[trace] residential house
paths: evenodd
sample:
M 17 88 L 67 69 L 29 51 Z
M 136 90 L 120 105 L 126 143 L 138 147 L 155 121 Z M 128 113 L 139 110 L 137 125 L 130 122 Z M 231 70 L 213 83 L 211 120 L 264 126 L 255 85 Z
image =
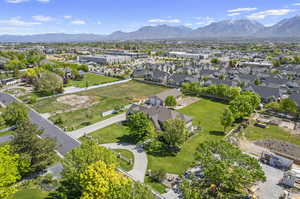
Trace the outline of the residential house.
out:
M 268 103 L 275 100 L 280 100 L 283 94 L 282 90 L 278 88 L 267 87 L 265 86 L 249 85 L 245 90 L 253 91 L 254 92 L 261 96 L 262 102 L 267 103 Z
M 150 97 L 149 98 L 148 103 L 153 106 L 164 106 L 165 102 L 165 100 L 168 96 L 172 96 L 177 100 L 181 98 L 182 94 L 178 89 L 171 89 L 166 91 L 165 91 Z
M 127 113 L 127 119 L 129 115 L 135 112 L 142 112 L 148 116 L 152 121 L 154 125 L 157 130 L 162 130 L 163 128 L 163 124 L 165 121 L 173 119 L 178 118 L 182 119 L 186 124 L 186 128 L 187 127 L 189 131 L 193 131 L 192 118 L 188 116 L 177 112 L 162 106 L 149 106 L 137 105 L 133 104 Z

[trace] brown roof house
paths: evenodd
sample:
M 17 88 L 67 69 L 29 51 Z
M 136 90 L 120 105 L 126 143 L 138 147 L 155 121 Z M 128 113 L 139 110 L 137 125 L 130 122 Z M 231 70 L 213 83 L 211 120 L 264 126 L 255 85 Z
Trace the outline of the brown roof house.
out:
M 137 105 L 133 104 L 127 113 L 127 116 L 135 112 L 142 112 L 148 116 L 153 122 L 157 130 L 161 130 L 164 122 L 171 119 L 180 118 L 185 122 L 187 127 L 189 131 L 193 131 L 192 118 L 188 116 L 177 112 L 162 106 L 151 106 Z
M 164 106 L 165 99 L 169 96 L 172 96 L 177 100 L 181 98 L 182 94 L 178 89 L 170 89 L 150 97 L 149 96 L 149 101 L 147 102 L 151 105 L 156 106 Z

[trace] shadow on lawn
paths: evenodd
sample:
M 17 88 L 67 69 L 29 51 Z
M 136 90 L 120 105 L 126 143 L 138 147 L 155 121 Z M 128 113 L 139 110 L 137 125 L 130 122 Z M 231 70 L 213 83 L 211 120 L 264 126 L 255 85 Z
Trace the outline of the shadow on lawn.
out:
M 211 135 L 220 136 L 224 136 L 225 135 L 223 131 L 210 131 L 209 134 Z

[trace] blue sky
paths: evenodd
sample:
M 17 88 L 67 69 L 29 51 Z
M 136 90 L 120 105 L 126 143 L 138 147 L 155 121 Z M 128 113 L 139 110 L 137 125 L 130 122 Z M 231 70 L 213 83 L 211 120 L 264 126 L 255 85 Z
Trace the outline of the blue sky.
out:
M 215 21 L 227 19 L 232 19 L 247 18 L 257 20 L 266 25 L 271 25 L 284 18 L 295 16 L 300 14 L 300 0 L 0 0 L 0 34 L 29 34 L 52 33 L 87 33 L 108 34 L 118 30 L 127 31 L 133 31 L 143 26 L 150 25 L 166 24 L 176 26 L 183 25 L 195 28 L 206 25 Z

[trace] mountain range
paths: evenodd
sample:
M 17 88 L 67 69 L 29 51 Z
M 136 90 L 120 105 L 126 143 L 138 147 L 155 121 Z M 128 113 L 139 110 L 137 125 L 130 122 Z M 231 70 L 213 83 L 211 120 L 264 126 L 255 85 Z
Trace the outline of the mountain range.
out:
M 225 20 L 212 23 L 209 25 L 195 29 L 193 29 L 183 26 L 170 26 L 166 25 L 150 26 L 146 26 L 132 32 L 127 32 L 117 31 L 109 35 L 87 34 L 72 34 L 54 33 L 34 35 L 0 35 L 0 42 L 85 42 L 115 40 L 144 40 L 167 39 L 194 39 L 217 38 L 219 39 L 234 38 L 300 38 L 300 15 L 283 20 L 271 26 L 267 27 L 256 21 L 247 19 Z

